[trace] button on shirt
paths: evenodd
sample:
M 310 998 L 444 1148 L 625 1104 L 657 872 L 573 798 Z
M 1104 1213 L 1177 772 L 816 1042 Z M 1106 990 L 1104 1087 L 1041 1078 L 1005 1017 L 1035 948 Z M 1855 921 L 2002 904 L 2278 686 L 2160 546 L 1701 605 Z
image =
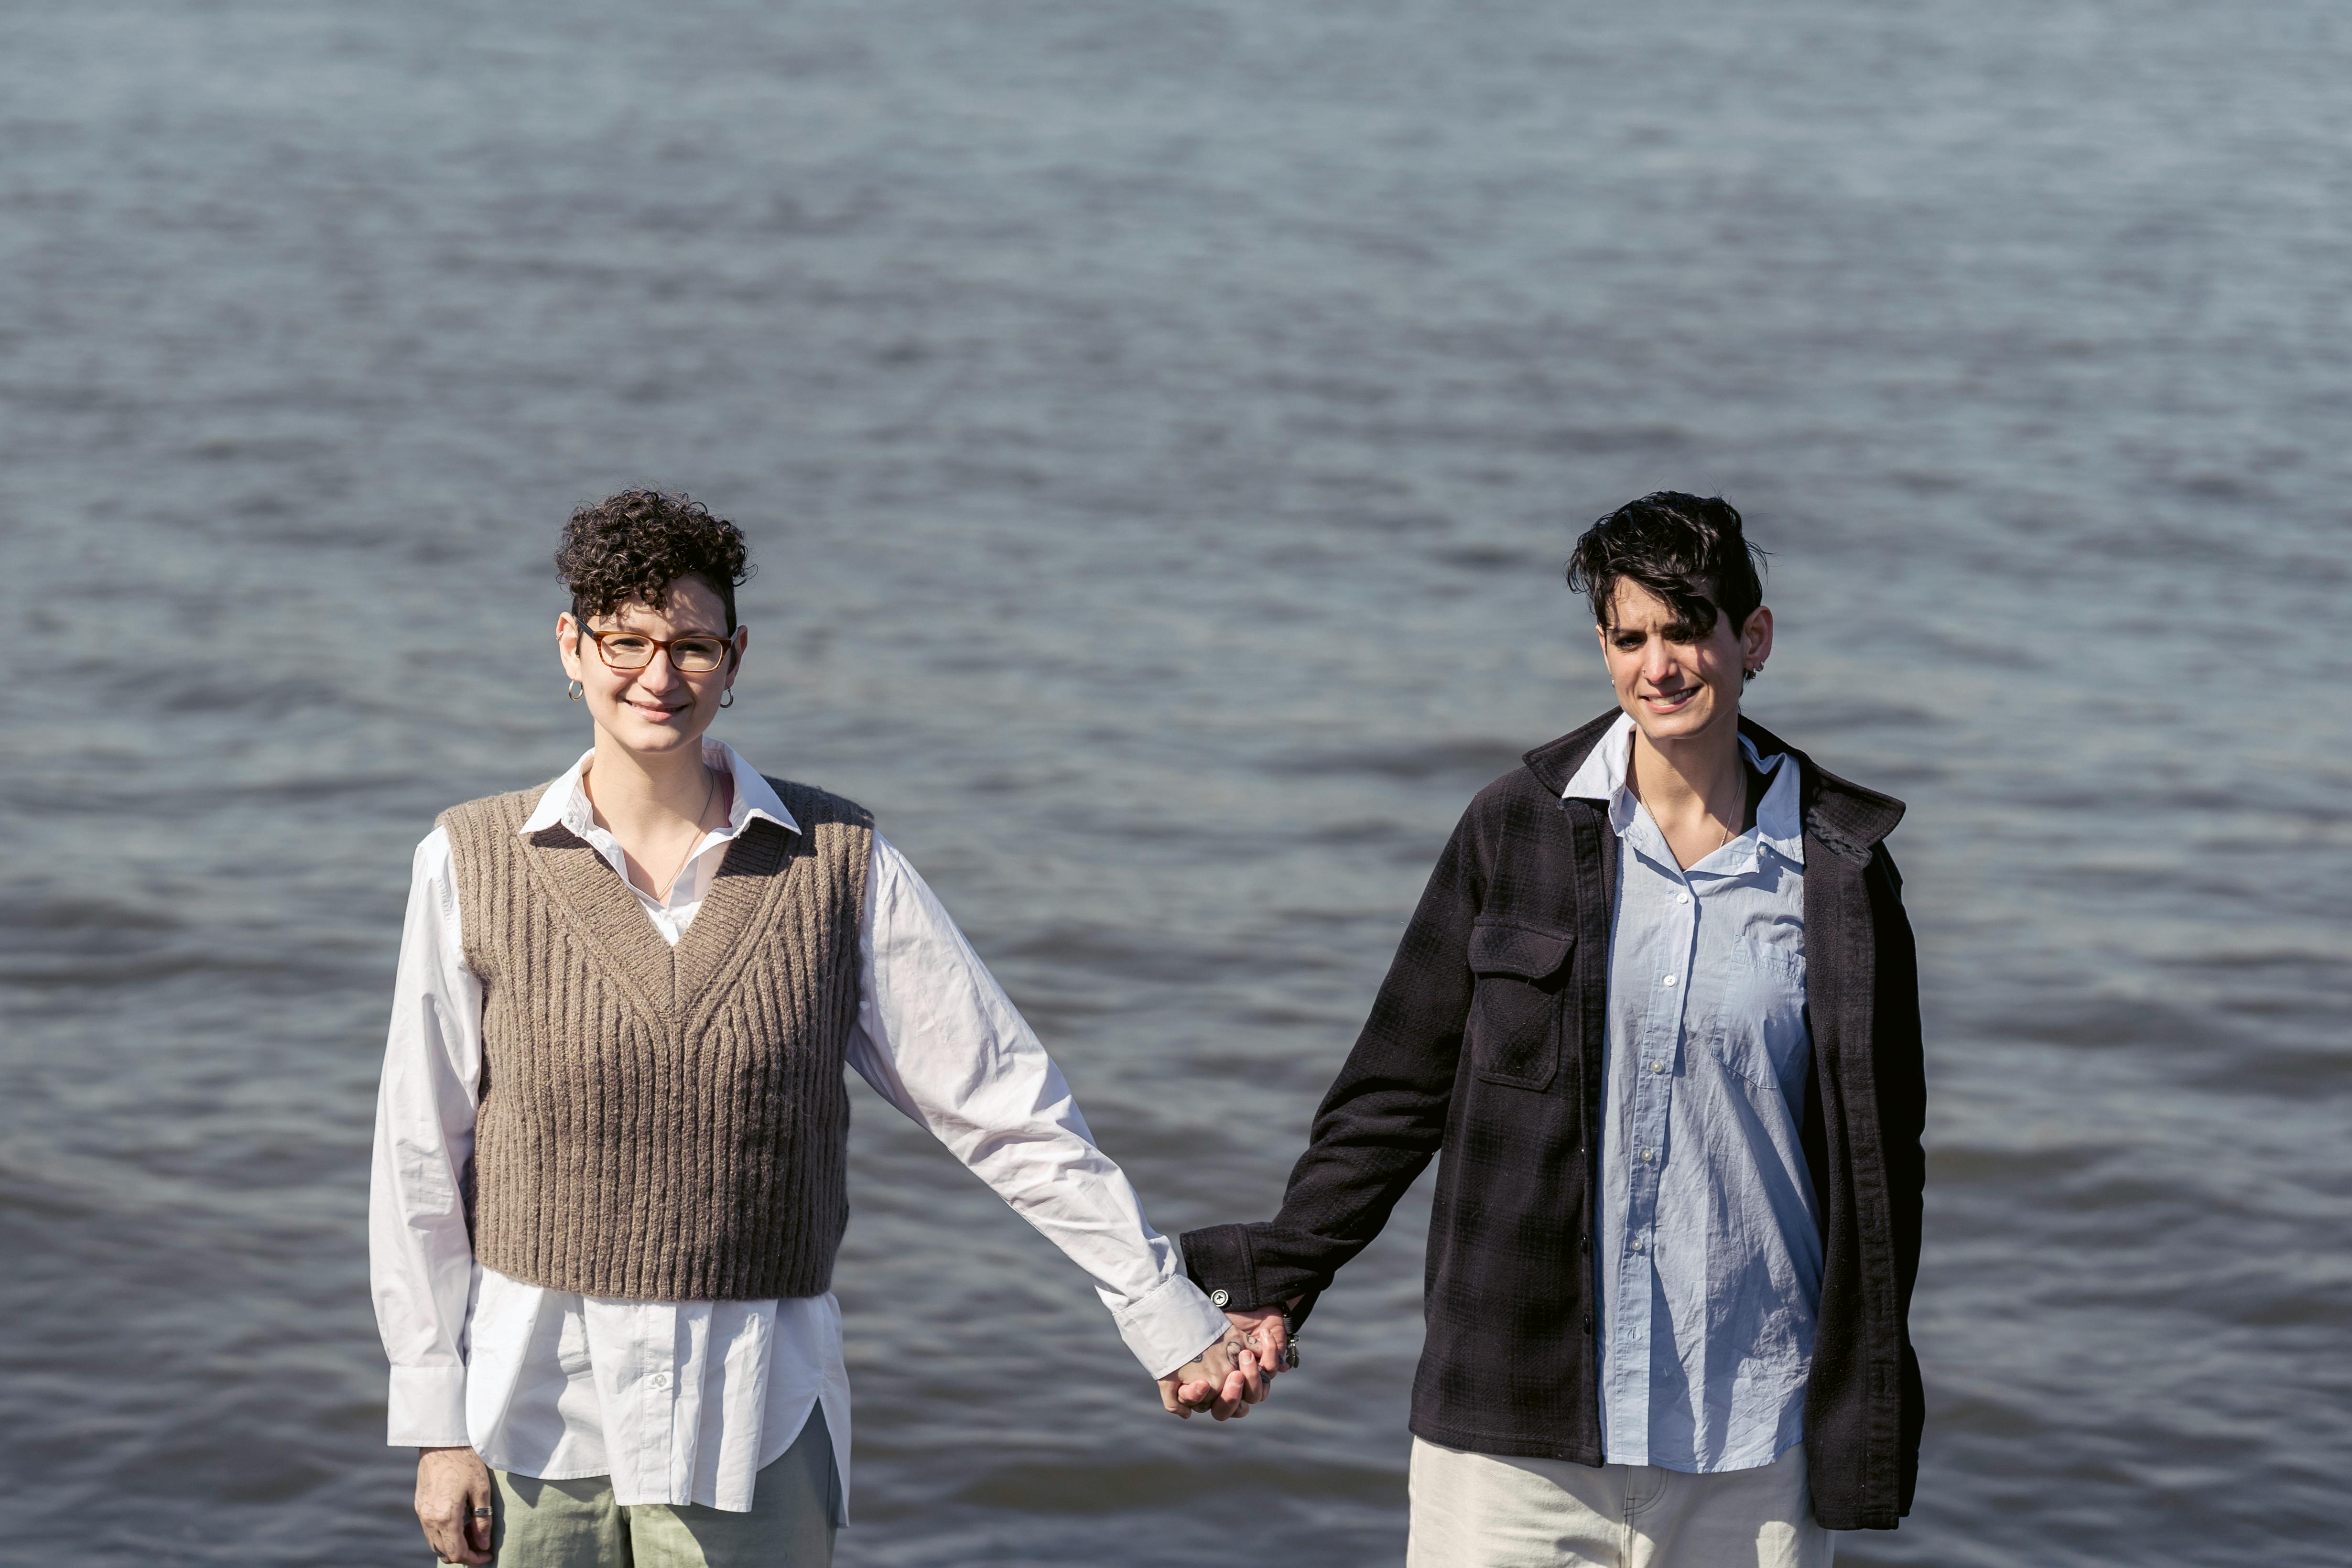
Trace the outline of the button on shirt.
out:
M 1595 747 L 1563 794 L 1604 802 L 1622 847 L 1611 950 L 1601 1172 L 1595 1231 L 1601 1421 L 1607 1461 L 1707 1474 L 1764 1466 L 1800 1440 L 1806 1378 L 1813 1345 L 1822 1264 L 1813 1192 L 1798 1128 L 1811 1045 L 1805 1012 L 1803 853 L 1797 767 L 1782 755 L 1763 758 L 1743 736 L 1747 762 L 1770 779 L 1754 826 L 1685 872 L 1655 822 L 1625 784 L 1633 723 L 1626 716 Z
M 551 1479 L 609 1476 L 618 1504 L 699 1504 L 748 1511 L 758 1470 L 785 1451 L 821 1403 L 836 1455 L 835 1521 L 845 1523 L 851 1425 L 838 1304 L 834 1295 L 750 1301 L 636 1301 L 564 1293 L 511 1279 L 474 1262 L 460 1192 L 472 1145 L 481 1061 L 481 986 L 466 964 L 448 840 L 438 829 L 417 849 L 379 1105 L 371 1215 L 372 1269 L 379 1323 L 390 1360 L 389 1441 L 395 1446 L 473 1446 L 492 1467 Z M 1174 1371 L 1224 1331 L 1224 1319 L 1185 1276 L 1174 1247 L 1149 1224 L 1123 1172 L 1097 1148 L 1058 1070 L 911 865 L 877 832 L 860 932 L 860 1001 L 847 1061 L 887 1103 L 920 1123 L 1089 1275 L 1129 1348 L 1153 1376 Z M 674 945 L 690 925 L 730 843 L 757 817 L 800 831 L 772 787 L 730 747 L 706 741 L 704 760 L 733 781 L 730 820 L 698 843 L 665 900 L 629 884 L 618 842 L 594 821 L 579 763 L 549 788 L 521 832 L 562 823 L 602 852 L 662 936 Z

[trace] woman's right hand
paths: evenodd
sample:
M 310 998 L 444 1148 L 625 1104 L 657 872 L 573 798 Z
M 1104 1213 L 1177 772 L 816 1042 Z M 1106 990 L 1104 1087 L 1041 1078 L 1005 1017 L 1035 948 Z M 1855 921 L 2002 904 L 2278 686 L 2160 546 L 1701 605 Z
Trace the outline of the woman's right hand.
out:
M 444 1563 L 484 1565 L 491 1562 L 493 1482 L 488 1469 L 473 1448 L 466 1447 L 419 1449 L 415 1510 L 429 1542 Z
M 1255 1398 L 1263 1398 L 1264 1384 L 1239 1335 L 1230 1330 L 1205 1348 L 1198 1357 L 1157 1382 L 1165 1410 L 1186 1419 L 1196 1411 L 1211 1411 L 1220 1422 L 1244 1415 L 1254 1397 L 1250 1388 L 1255 1382 Z

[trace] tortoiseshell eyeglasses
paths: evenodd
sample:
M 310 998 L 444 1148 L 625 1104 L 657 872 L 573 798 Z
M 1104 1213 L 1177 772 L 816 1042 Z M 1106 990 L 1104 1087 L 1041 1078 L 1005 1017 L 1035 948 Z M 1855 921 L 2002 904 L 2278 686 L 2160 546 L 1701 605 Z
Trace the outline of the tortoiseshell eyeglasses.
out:
M 692 634 L 666 641 L 628 632 L 601 632 L 583 626 L 581 630 L 596 643 L 601 657 L 610 669 L 635 670 L 647 667 L 657 653 L 667 651 L 673 668 L 683 674 L 710 673 L 721 667 L 732 647 L 730 640 L 705 634 Z

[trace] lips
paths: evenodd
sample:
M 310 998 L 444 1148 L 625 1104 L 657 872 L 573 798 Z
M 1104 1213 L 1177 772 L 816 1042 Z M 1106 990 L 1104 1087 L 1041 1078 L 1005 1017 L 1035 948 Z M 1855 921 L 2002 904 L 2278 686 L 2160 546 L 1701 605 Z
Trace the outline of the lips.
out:
M 627 706 L 640 716 L 650 722 L 664 723 L 686 711 L 684 706 L 674 708 L 635 702 L 631 702 Z
M 1663 711 L 1673 711 L 1688 703 L 1697 695 L 1701 688 L 1694 687 L 1672 694 L 1656 693 L 1643 694 L 1643 700 L 1656 709 Z

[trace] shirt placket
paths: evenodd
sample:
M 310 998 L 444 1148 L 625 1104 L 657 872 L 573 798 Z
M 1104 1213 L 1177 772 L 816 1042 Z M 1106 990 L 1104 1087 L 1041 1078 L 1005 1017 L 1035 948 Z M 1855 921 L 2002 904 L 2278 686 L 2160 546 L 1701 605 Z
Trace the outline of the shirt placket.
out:
M 1612 1326 L 1612 1405 L 1618 1447 L 1647 1456 L 1657 1208 L 1661 1176 L 1668 1155 L 1667 1135 L 1696 924 L 1696 902 L 1690 884 L 1654 829 L 1644 821 L 1628 846 L 1643 861 L 1643 877 L 1659 901 L 1652 912 L 1657 937 L 1646 949 L 1654 956 L 1643 1025 L 1633 1058 L 1633 1081 L 1623 1156 L 1628 1163 L 1626 1207 Z
M 642 1494 L 678 1500 L 674 1472 L 677 1448 L 676 1427 L 677 1397 L 677 1304 L 656 1301 L 638 1303 L 635 1347 L 638 1360 L 636 1471 Z

